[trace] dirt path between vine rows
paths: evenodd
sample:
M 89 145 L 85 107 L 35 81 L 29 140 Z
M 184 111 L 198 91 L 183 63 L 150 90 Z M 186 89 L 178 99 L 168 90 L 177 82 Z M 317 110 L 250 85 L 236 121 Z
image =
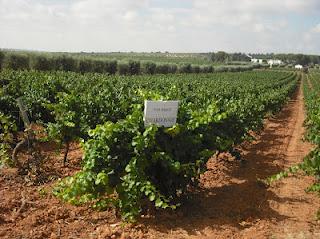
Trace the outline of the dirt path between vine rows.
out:
M 313 86 L 310 80 L 309 76 L 304 74 L 303 76 L 304 78 L 307 82 L 309 89 L 314 90 Z
M 263 179 L 292 165 L 301 162 L 303 158 L 312 148 L 310 144 L 302 140 L 305 131 L 303 125 L 305 113 L 301 85 L 298 91 L 281 112 L 274 118 L 267 120 L 263 131 L 254 142 L 243 146 L 244 162 L 237 162 L 218 159 L 212 159 L 208 164 L 209 170 L 202 176 L 203 191 L 195 194 L 182 210 L 181 215 L 177 216 L 160 215 L 154 219 L 149 228 L 150 238 L 289 238 L 320 238 L 320 223 L 316 221 L 315 217 L 317 210 L 320 206 L 320 201 L 316 194 L 308 194 L 303 190 L 312 183 L 314 179 L 302 175 L 285 179 L 268 188 L 257 182 L 257 178 Z
M 136 225 L 124 225 L 116 214 L 114 209 L 99 212 L 83 207 L 77 207 L 61 202 L 50 193 L 56 180 L 73 174 L 81 169 L 80 165 L 82 152 L 78 145 L 72 145 L 69 155 L 69 167 L 62 167 L 63 150 L 58 155 L 55 146 L 45 144 L 41 146 L 42 153 L 49 159 L 45 162 L 43 178 L 45 180 L 38 185 L 28 182 L 31 177 L 18 175 L 15 169 L 0 169 L 0 238 L 40 239 L 45 238 L 89 238 L 95 239 L 110 238 L 133 239 L 137 238 L 172 239 L 193 238 L 276 239 L 309 239 L 320 238 L 320 225 L 315 218 L 316 211 L 320 206 L 320 199 L 314 194 L 308 194 L 303 190 L 313 182 L 313 178 L 301 175 L 283 180 L 268 188 L 263 184 L 258 182 L 257 178 L 263 179 L 301 161 L 306 154 L 312 149 L 311 145 L 301 140 L 304 133 L 303 123 L 305 114 L 304 109 L 301 85 L 299 90 L 279 114 L 265 122 L 265 129 L 257 135 L 255 141 L 242 145 L 241 149 L 244 161 L 236 161 L 227 155 L 211 159 L 208 163 L 208 170 L 201 178 L 201 188 L 183 201 L 183 205 L 175 211 L 156 211 L 152 209 L 144 214 Z

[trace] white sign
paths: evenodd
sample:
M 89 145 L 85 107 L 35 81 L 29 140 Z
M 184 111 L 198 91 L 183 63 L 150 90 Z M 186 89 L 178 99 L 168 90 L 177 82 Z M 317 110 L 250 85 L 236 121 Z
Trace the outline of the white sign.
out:
M 179 101 L 150 101 L 146 100 L 145 102 L 144 115 L 144 122 L 145 126 L 147 126 L 151 124 L 155 124 L 158 126 L 171 127 L 175 124 L 177 119 L 178 107 Z

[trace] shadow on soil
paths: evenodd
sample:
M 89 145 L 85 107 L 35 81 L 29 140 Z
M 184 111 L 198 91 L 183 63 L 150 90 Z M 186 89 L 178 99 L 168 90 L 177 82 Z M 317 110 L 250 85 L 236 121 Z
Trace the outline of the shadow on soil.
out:
M 183 206 L 174 212 L 166 211 L 156 211 L 153 218 L 141 219 L 142 223 L 160 232 L 167 233 L 173 230 L 182 229 L 193 235 L 206 228 L 220 228 L 226 225 L 241 229 L 260 220 L 274 221 L 278 223 L 287 218 L 271 208 L 270 201 L 283 202 L 291 202 L 296 200 L 288 198 L 281 198 L 269 190 L 262 184 L 257 182 L 257 179 L 264 179 L 271 175 L 280 172 L 283 168 L 281 161 L 285 159 L 285 154 L 287 147 L 286 143 L 290 137 L 290 130 L 288 123 L 293 115 L 293 108 L 297 97 L 297 93 L 293 98 L 277 117 L 269 120 L 268 126 L 262 133 L 257 143 L 250 145 L 244 155 L 245 163 L 235 162 L 227 164 L 223 163 L 226 168 L 226 172 L 217 172 L 224 174 L 225 179 L 222 184 L 218 185 L 212 181 L 217 171 L 207 171 L 204 177 L 208 184 L 202 189 L 194 193 L 187 199 L 183 202 Z

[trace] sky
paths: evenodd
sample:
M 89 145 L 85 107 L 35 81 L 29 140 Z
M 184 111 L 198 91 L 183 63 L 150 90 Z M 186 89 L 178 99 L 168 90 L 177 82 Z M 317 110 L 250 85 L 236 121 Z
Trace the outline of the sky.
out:
M 53 51 L 77 52 L 81 51 L 92 52 L 109 52 L 124 51 L 147 52 L 155 51 L 186 52 L 208 52 L 217 51 L 255 53 L 293 53 L 320 54 L 320 0 L 314 0 L 112 0 L 0 0 L 0 48 L 6 48 Z

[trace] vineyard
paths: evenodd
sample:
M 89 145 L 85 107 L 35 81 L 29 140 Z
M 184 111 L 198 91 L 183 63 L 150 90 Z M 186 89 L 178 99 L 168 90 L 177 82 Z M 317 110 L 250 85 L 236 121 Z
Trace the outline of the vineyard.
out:
M 320 155 L 319 148 L 320 144 L 319 137 L 319 131 L 320 127 L 318 118 L 319 112 L 319 94 L 320 90 L 319 85 L 320 75 L 317 71 L 313 71 L 311 74 L 307 75 L 303 83 L 303 89 L 305 97 L 305 101 L 307 113 L 305 124 L 308 130 L 305 136 L 306 140 L 310 141 L 315 147 L 304 159 L 301 163 L 292 166 L 287 170 L 273 176 L 269 178 L 269 183 L 285 178 L 289 176 L 297 174 L 297 172 L 302 171 L 308 175 L 312 175 L 316 178 L 315 182 L 306 189 L 307 192 L 313 192 L 320 193 L 320 186 L 319 182 L 320 176 Z M 317 217 L 320 218 L 320 208 L 317 213 Z
M 317 147 L 308 154 L 303 163 L 302 163 L 295 169 L 301 169 L 306 173 L 314 176 L 317 180 L 306 190 L 308 191 L 320 193 L 320 186 L 319 182 L 320 176 L 320 156 L 319 152 L 320 148 L 319 134 L 320 124 L 318 117 L 320 112 L 319 106 L 320 80 L 320 74 L 317 70 L 308 75 L 306 81 L 304 81 L 304 92 L 306 104 L 307 112 L 306 125 L 308 129 L 306 139 L 313 143 Z M 318 216 L 320 219 L 320 209 L 318 212 Z
M 81 145 L 83 152 L 81 169 L 66 177 L 51 181 L 53 195 L 67 205 L 84 206 L 99 210 L 108 210 L 113 207 L 125 222 L 136 222 L 149 207 L 159 209 L 174 210 L 182 207 L 187 197 L 200 188 L 202 175 L 208 170 L 208 161 L 226 154 L 237 162 L 245 162 L 239 147 L 256 139 L 253 135 L 263 131 L 265 119 L 278 114 L 297 90 L 302 79 L 306 103 L 307 113 L 306 125 L 308 128 L 307 139 L 317 146 L 306 158 L 304 162 L 270 178 L 269 183 L 276 181 L 300 170 L 317 177 L 320 175 L 319 152 L 319 106 L 320 74 L 315 71 L 307 75 L 290 71 L 249 71 L 237 73 L 227 72 L 218 73 L 138 75 L 125 76 L 94 73 L 82 73 L 55 71 L 21 71 L 3 70 L 0 74 L 0 143 L 0 166 L 10 165 L 27 171 L 36 160 L 42 161 L 36 167 L 46 164 L 39 145 L 46 143 L 55 142 L 59 147 L 58 151 L 63 153 L 60 163 L 66 167 L 70 167 L 69 152 L 72 145 Z M 179 100 L 177 123 L 169 128 L 159 127 L 155 125 L 145 126 L 143 118 L 144 100 Z M 20 115 L 17 98 L 23 102 L 32 124 L 26 130 Z M 32 143 L 20 151 L 15 146 L 30 136 L 30 130 L 34 136 Z M 319 192 L 319 185 L 316 181 L 308 190 Z M 20 155 L 29 154 L 27 162 Z M 39 180 L 35 179 L 34 183 L 39 186 Z M 34 149 L 37 153 L 30 152 L 30 148 Z

